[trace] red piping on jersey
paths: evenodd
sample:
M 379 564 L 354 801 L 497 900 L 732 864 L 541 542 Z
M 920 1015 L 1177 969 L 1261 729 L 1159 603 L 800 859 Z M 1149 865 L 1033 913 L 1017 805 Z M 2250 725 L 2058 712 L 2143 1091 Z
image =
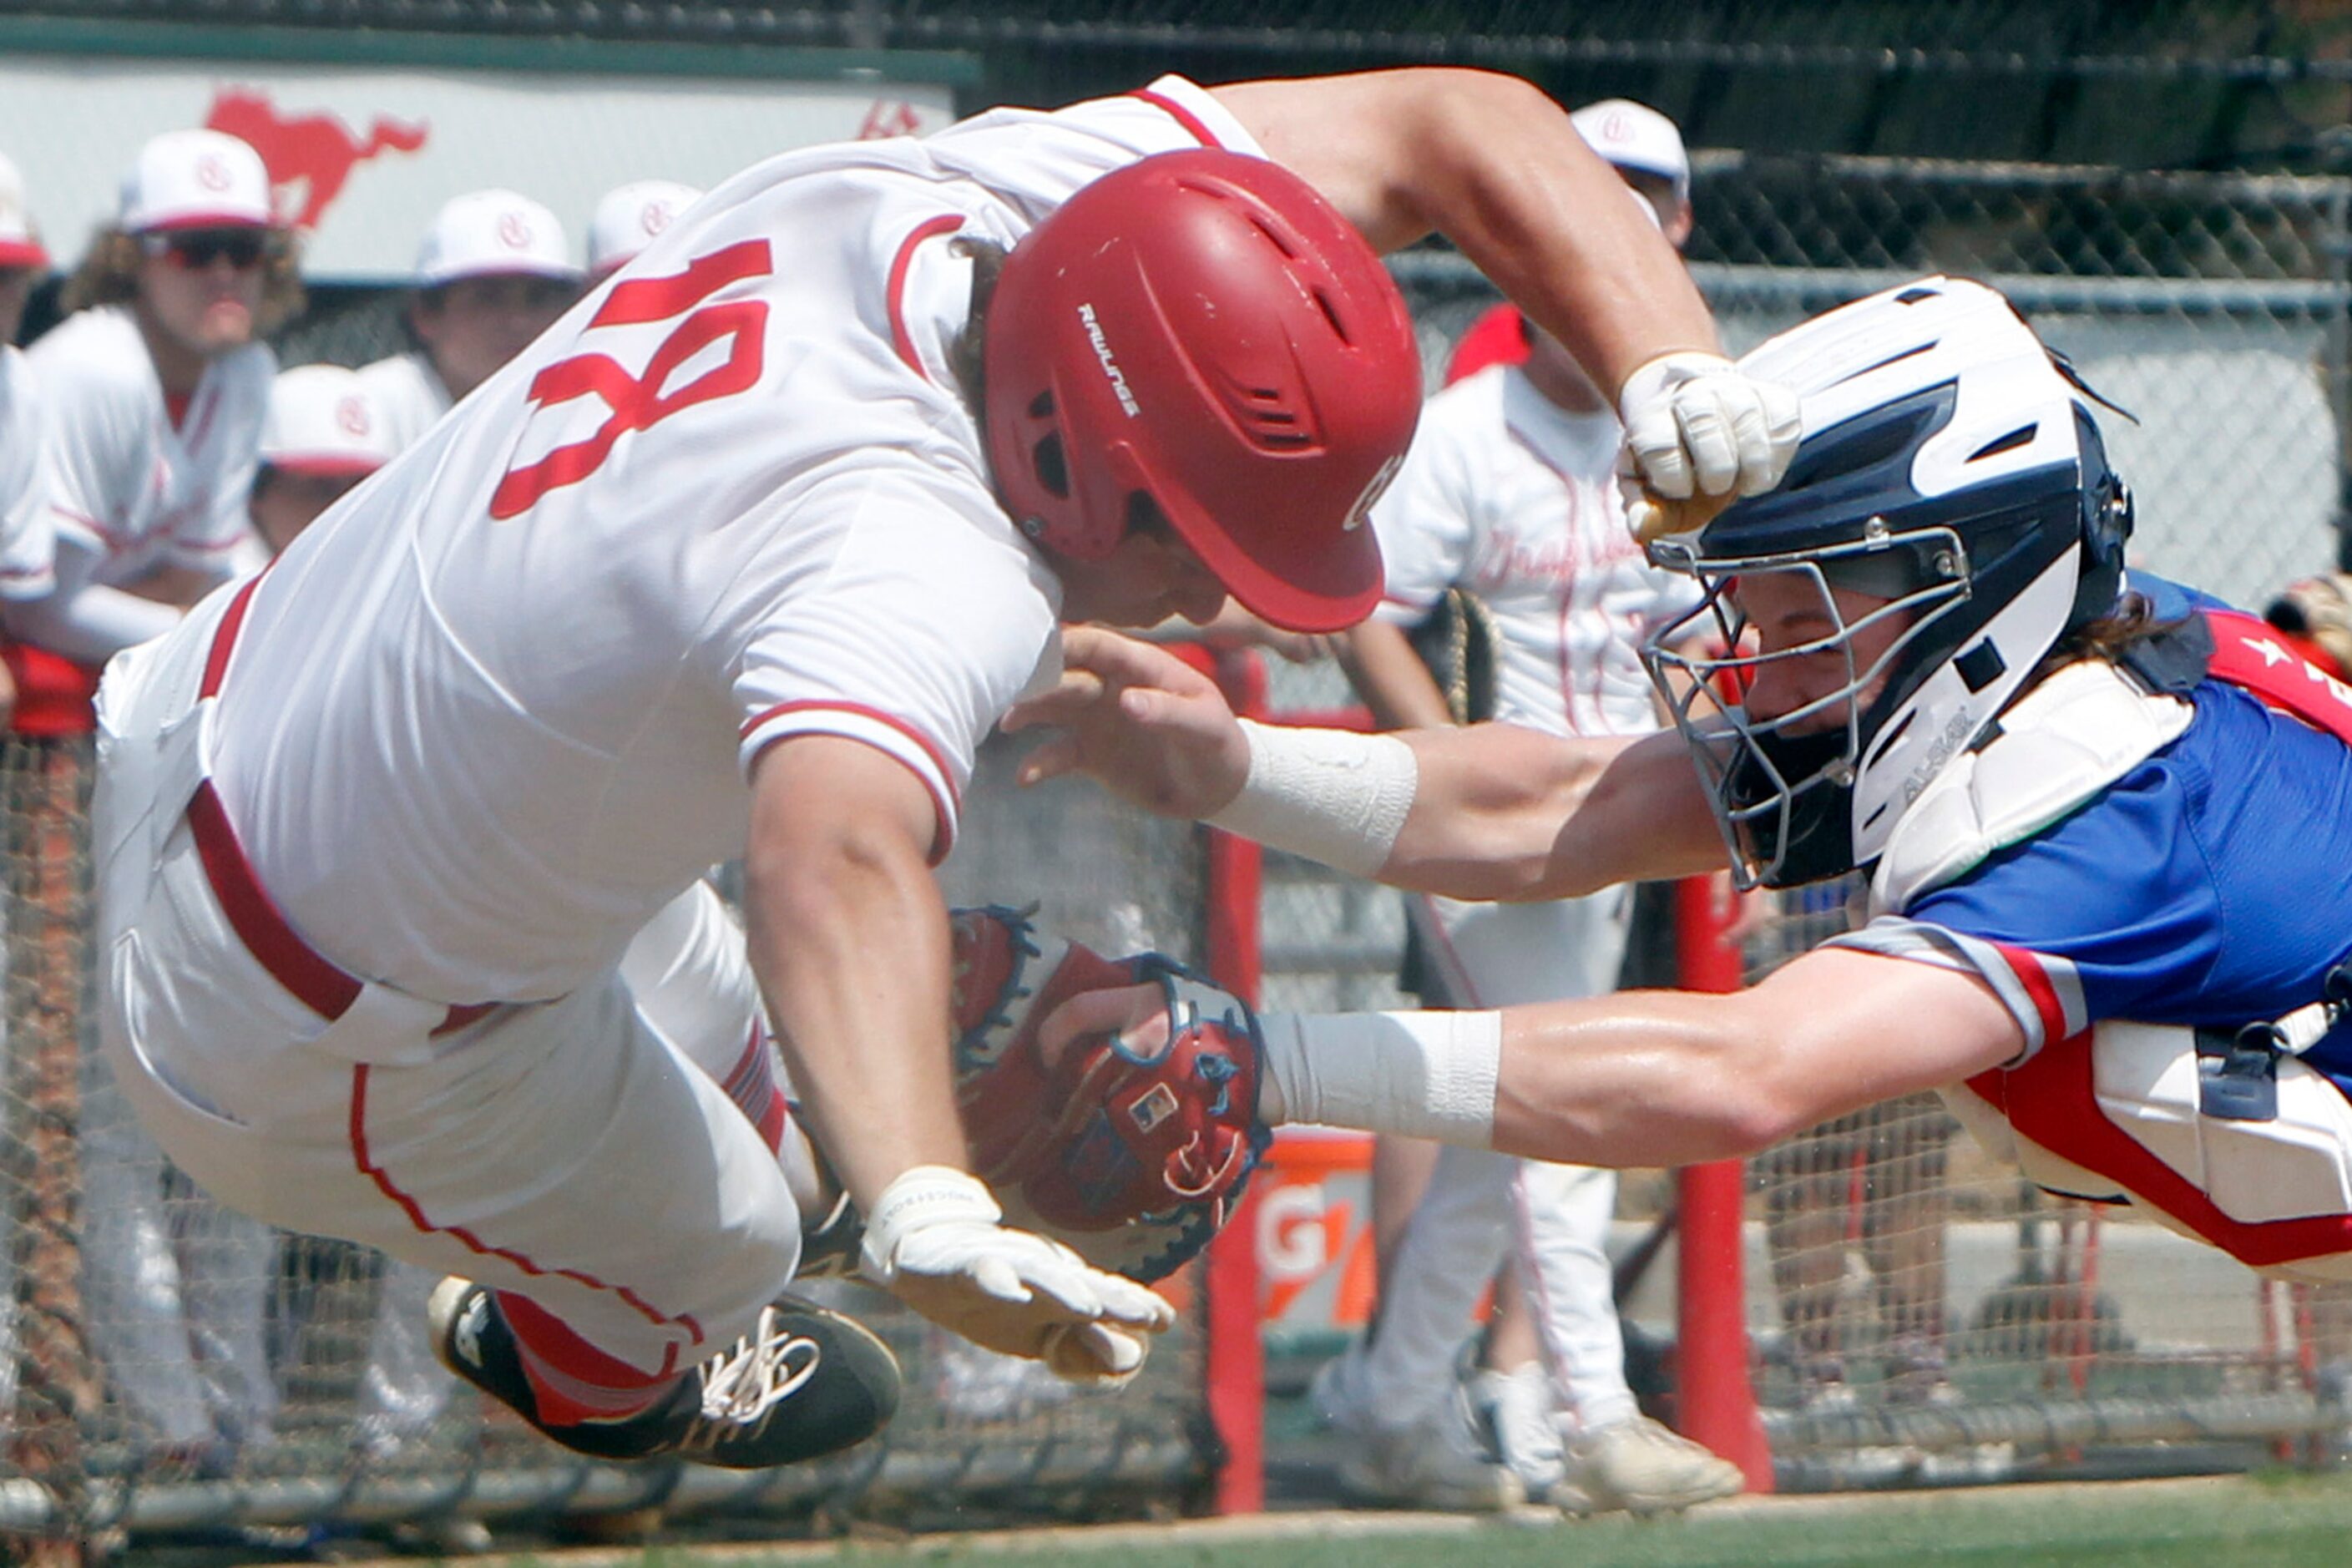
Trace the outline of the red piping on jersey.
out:
M 892 262 L 887 279 L 887 306 L 893 348 L 904 363 L 927 381 L 930 379 L 914 346 L 903 318 L 903 289 L 916 248 L 927 240 L 962 227 L 963 216 L 950 213 L 929 219 L 913 230 L 901 244 Z
M 100 520 L 52 504 L 50 510 L 56 517 L 88 531 L 110 554 L 119 553 L 136 542 L 128 531 L 117 529 Z
M 1170 115 L 1203 147 L 1223 149 L 1224 145 L 1202 120 L 1191 110 L 1169 97 L 1147 88 L 1133 90 L 1132 96 L 1159 109 Z
M 422 1233 L 449 1236 L 476 1255 L 501 1258 L 532 1278 L 552 1275 L 615 1296 L 657 1327 L 676 1326 L 686 1330 L 697 1344 L 703 1340 L 703 1330 L 691 1315 L 670 1316 L 658 1311 L 630 1289 L 612 1285 L 576 1268 L 549 1268 L 513 1249 L 489 1246 L 466 1226 L 441 1226 L 430 1221 L 415 1197 L 396 1184 L 374 1161 L 365 1135 L 366 1097 L 372 1069 L 369 1064 L 354 1064 L 348 1132 L 356 1169 L 406 1214 L 414 1227 Z
M 2064 1006 L 2038 954 L 2029 950 L 2000 943 L 1992 943 L 2029 996 L 2041 1020 L 2044 1045 L 2066 1038 L 2070 1032 Z
M 905 736 L 917 745 L 936 770 L 940 782 L 937 786 L 919 773 L 915 774 L 932 797 L 935 812 L 935 845 L 930 863 L 935 866 L 946 858 L 952 846 L 960 801 L 945 755 L 940 747 L 929 737 L 905 721 L 866 704 L 825 700 L 803 700 L 777 704 L 742 724 L 740 734 L 746 740 L 766 724 L 782 716 L 807 711 L 831 711 L 849 713 L 876 721 Z M 796 730 L 793 733 L 830 733 L 823 731 Z M 857 741 L 855 734 L 839 737 Z
M 200 784 L 184 812 L 208 881 L 234 931 L 252 956 L 289 993 L 328 1021 L 338 1020 L 358 999 L 365 985 L 310 947 L 291 927 L 258 879 L 210 779 Z M 245 584 L 232 599 L 211 644 L 199 689 L 199 700 L 217 698 L 252 596 L 267 571 Z M 472 1024 L 504 1004 L 491 1002 L 450 1006 L 432 1034 L 444 1035 Z

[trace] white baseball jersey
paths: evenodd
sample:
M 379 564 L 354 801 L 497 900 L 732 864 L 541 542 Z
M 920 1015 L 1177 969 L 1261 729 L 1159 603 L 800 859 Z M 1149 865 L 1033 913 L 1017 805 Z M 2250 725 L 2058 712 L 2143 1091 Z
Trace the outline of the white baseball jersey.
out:
M 394 451 L 404 451 L 422 438 L 453 405 L 453 400 L 429 358 L 421 349 L 383 358 L 361 368 L 359 373 L 389 433 L 389 444 Z
M 1612 413 L 1571 414 L 1542 395 L 1518 366 L 1492 366 L 1431 397 L 1400 476 L 1371 512 L 1387 571 L 1382 620 L 1409 626 L 1420 620 L 1447 588 L 1459 584 L 1489 605 L 1501 638 L 1496 718 L 1553 734 L 1641 734 L 1657 727 L 1651 685 L 1635 651 L 1646 633 L 1696 603 L 1696 585 L 1650 565 L 1630 536 L 1613 472 L 1622 432 Z
M 28 350 L 47 411 L 50 515 L 58 539 L 82 542 L 104 556 L 94 580 L 113 585 L 137 577 L 161 563 L 224 574 L 250 531 L 247 502 L 276 358 L 264 344 L 251 344 L 209 362 L 180 419 L 174 423 L 149 353 L 127 306 L 106 306 L 77 312 Z
M 54 584 L 54 533 L 47 501 L 43 446 L 46 424 L 26 358 L 11 345 L 0 344 L 0 599 L 28 599 L 48 594 Z
M 1199 88 L 1168 78 L 1142 92 L 1049 113 L 999 110 L 935 135 L 807 149 L 761 163 L 719 188 L 288 551 L 259 583 L 222 684 L 211 748 L 214 782 L 260 879 L 306 941 L 345 970 L 447 1002 L 552 997 L 610 968 L 637 929 L 707 867 L 743 849 L 752 759 L 779 738 L 816 732 L 858 740 L 901 762 L 931 794 L 944 855 L 976 747 L 1009 703 L 1057 661 L 1058 584 L 995 500 L 972 412 L 945 367 L 968 319 L 970 264 L 947 243 L 957 234 L 1009 247 L 1087 180 L 1144 155 L 1215 142 L 1255 153 L 1238 123 Z

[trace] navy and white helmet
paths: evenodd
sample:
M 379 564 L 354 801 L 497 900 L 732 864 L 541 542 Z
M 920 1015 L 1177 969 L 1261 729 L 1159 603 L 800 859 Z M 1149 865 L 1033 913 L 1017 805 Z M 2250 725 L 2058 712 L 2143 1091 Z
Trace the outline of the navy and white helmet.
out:
M 1654 561 L 1697 578 L 1706 591 L 1700 606 L 1659 632 L 1643 658 L 1696 755 L 1742 886 L 1792 886 L 1868 866 L 1882 854 L 1902 813 L 1953 758 L 1981 739 L 2047 653 L 2070 633 L 2117 608 L 2132 509 L 2090 413 L 2092 395 L 1995 289 L 1938 276 L 1888 290 L 1826 313 L 1769 340 L 1740 361 L 1748 374 L 1792 385 L 1801 396 L 1802 441 L 1780 487 L 1731 506 L 1701 530 L 1653 543 Z M 1744 653 L 1738 581 L 1768 572 L 1807 575 L 1834 630 L 1795 649 Z M 1735 700 L 1757 671 L 1775 659 L 1844 657 L 1840 688 L 1790 712 L 1752 721 Z M 1854 655 L 1856 633 L 1892 622 L 1898 629 L 1890 647 L 1865 667 Z M 1889 601 L 1847 625 L 1829 591 L 1835 586 Z M 1712 630 L 1720 650 L 1700 658 L 1674 651 Z

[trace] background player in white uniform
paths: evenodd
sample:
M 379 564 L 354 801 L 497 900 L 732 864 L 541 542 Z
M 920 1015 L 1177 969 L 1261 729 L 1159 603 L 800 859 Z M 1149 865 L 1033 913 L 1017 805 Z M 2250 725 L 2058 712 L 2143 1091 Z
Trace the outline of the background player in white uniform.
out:
M 615 187 L 601 196 L 591 217 L 587 239 L 587 278 L 591 285 L 598 283 L 638 254 L 702 195 L 700 189 L 675 182 L 647 179 Z
M 258 451 L 259 467 L 251 490 L 250 511 L 255 532 L 270 555 L 279 552 L 340 499 L 395 455 L 388 429 L 359 373 L 334 364 L 312 364 L 280 372 L 272 385 Z
M 580 277 L 559 219 L 546 205 L 509 190 L 490 188 L 457 196 L 444 205 L 420 242 L 415 289 L 404 320 L 416 346 L 367 365 L 361 371 L 400 451 L 414 444 L 451 407 L 510 360 L 559 317 L 577 295 Z
M 18 637 L 89 667 L 178 623 L 183 605 L 230 574 L 251 542 L 246 508 L 274 361 L 258 337 L 300 303 L 285 236 L 274 224 L 262 162 L 246 143 L 212 131 L 183 131 L 151 139 L 123 178 L 116 226 L 100 232 L 65 292 L 71 315 L 29 351 L 47 410 L 47 519 L 56 534 L 56 579 L 47 595 L 6 605 L 6 624 Z M 271 1242 L 254 1222 L 198 1202 L 177 1218 L 166 1211 L 164 1163 L 95 1061 L 85 1073 L 86 1288 L 94 1344 L 127 1400 L 149 1420 L 152 1441 L 189 1458 L 213 1463 L 228 1446 L 267 1439 L 277 1405 L 261 1337 L 258 1287 Z
M 839 1317 L 779 1298 L 822 1194 L 723 1090 L 743 1040 L 665 1038 L 649 1027 L 623 951 L 713 862 L 745 856 L 751 954 L 815 1139 L 860 1212 L 867 1271 L 946 1327 L 1085 1378 L 1125 1375 L 1170 1317 L 1156 1297 L 1011 1227 L 965 1163 L 946 1052 L 948 923 L 928 864 L 949 849 L 975 748 L 1004 707 L 1054 668 L 1060 618 L 1209 617 L 1231 590 L 1272 621 L 1314 631 L 1359 619 L 1379 596 L 1379 553 L 1360 515 L 1402 456 L 1418 405 L 1417 352 L 1396 290 L 1371 252 L 1441 228 L 1617 387 L 1662 489 L 1764 489 L 1794 439 L 1792 400 L 1730 367 L 1672 253 L 1540 93 L 1485 73 L 1430 70 L 1202 89 L 1181 80 L 1055 113 L 1000 110 L 930 137 L 805 150 L 730 180 L 278 559 L 273 569 L 109 671 L 99 805 L 106 1047 L 161 1138 L 216 1194 L 281 1225 L 360 1239 L 454 1275 L 434 1300 L 446 1359 L 559 1440 L 585 1450 L 765 1465 L 824 1450 L 873 1431 L 896 1396 L 886 1352 Z
M 1681 1507 L 1739 1490 L 1738 1468 L 1642 1415 L 1626 1384 L 1606 1237 L 1617 1188 L 1615 1172 L 1382 1138 L 1378 1161 L 1420 1167 L 1423 1181 L 1375 1183 L 1384 1206 L 1400 1185 L 1424 1185 L 1381 1272 L 1377 1324 L 1318 1384 L 1336 1394 L 1339 1423 L 1359 1438 L 1341 1474 L 1350 1490 L 1383 1500 L 1494 1507 L 1517 1492 L 1470 1440 L 1452 1371 L 1476 1299 L 1507 1256 L 1512 1260 L 1470 1399 L 1527 1495 L 1574 1509 Z M 1400 479 L 1372 511 L 1388 574 L 1379 616 L 1349 633 L 1351 676 L 1387 728 L 1451 723 L 1445 700 L 1405 636 L 1454 587 L 1468 591 L 1486 608 L 1496 637 L 1494 719 L 1551 734 L 1643 735 L 1659 725 L 1639 640 L 1697 603 L 1696 587 L 1649 564 L 1628 532 L 1614 473 L 1622 431 L 1608 402 L 1555 340 L 1520 325 L 1529 348 L 1522 363 L 1490 364 L 1432 398 Z M 1603 994 L 1613 989 L 1624 952 L 1632 889 L 1622 887 L 1558 903 L 1493 904 L 1412 896 L 1428 1005 L 1475 1008 Z M 1616 100 L 1580 108 L 1570 119 L 1612 164 L 1649 177 L 1660 227 L 1678 243 L 1690 230 L 1686 158 L 1674 123 L 1644 106 Z
M 56 588 L 47 597 L 9 609 L 7 626 L 19 637 L 90 665 L 173 626 L 183 606 L 229 574 L 250 534 L 246 504 L 275 359 L 259 339 L 299 308 L 301 295 L 286 235 L 272 221 L 268 179 L 258 156 L 242 142 L 212 131 L 181 131 L 153 137 L 123 178 L 117 225 L 100 233 L 63 295 L 71 315 L 28 351 L 48 410 L 49 510 L 57 539 Z
M 42 412 L 26 358 L 14 344 L 30 293 L 48 267 L 47 254 L 30 225 L 20 175 L 12 162 L 0 154 L 0 600 L 40 597 L 53 586 L 54 533 L 45 498 Z M 15 679 L 0 666 L 0 725 L 5 725 L 16 703 Z

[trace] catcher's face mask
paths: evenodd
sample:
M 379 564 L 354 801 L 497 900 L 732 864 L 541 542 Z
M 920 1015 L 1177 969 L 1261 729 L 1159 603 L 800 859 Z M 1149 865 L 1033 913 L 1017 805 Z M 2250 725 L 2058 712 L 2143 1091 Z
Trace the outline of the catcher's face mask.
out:
M 1643 655 L 1681 733 L 1692 747 L 1740 886 L 1789 886 L 1845 872 L 1855 864 L 1851 822 L 1854 786 L 1869 740 L 1885 727 L 1885 695 L 1905 651 L 1964 595 L 1964 584 L 1950 576 L 1906 593 L 1887 595 L 1851 583 L 1877 584 L 1860 546 L 1850 562 L 1840 550 L 1693 566 L 1706 593 L 1701 604 L 1658 635 Z M 1938 543 L 1958 550 L 1948 535 Z

